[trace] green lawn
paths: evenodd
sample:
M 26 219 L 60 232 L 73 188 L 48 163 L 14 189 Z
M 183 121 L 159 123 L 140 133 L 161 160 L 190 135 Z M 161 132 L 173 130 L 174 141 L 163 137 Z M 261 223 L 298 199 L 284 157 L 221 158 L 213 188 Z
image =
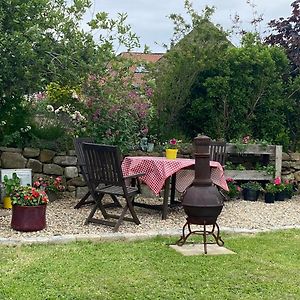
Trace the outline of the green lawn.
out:
M 64 245 L 43 245 L 10 247 L 0 246 L 0 299 L 31 299 L 153 299 L 231 299 L 300 299 L 300 229 L 252 235 L 222 235 L 226 247 L 236 252 L 236 255 L 213 256 L 200 256 L 184 257 L 169 247 L 167 243 L 174 243 L 176 238 L 165 239 L 159 238 L 145 241 L 131 242 L 75 243 Z

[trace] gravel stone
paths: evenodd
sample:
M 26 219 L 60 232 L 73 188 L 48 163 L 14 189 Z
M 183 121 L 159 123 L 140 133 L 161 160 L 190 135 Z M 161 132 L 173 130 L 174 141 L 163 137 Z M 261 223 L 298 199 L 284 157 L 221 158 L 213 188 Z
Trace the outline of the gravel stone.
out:
M 84 225 L 85 220 L 91 209 L 90 205 L 83 206 L 77 210 L 73 208 L 80 199 L 70 198 L 63 198 L 47 204 L 47 225 L 46 229 L 36 232 L 18 232 L 10 228 L 11 214 L 10 210 L 0 209 L 0 241 L 6 238 L 10 238 L 10 244 L 14 244 L 17 240 L 24 239 L 40 240 L 46 242 L 48 237 L 54 237 L 57 242 L 62 242 L 79 240 L 84 239 L 87 235 L 94 239 L 104 240 L 109 238 L 126 239 L 130 239 L 136 234 L 149 237 L 154 236 L 158 233 L 165 236 L 172 234 L 176 234 L 180 235 L 182 226 L 184 225 L 186 216 L 182 207 L 176 207 L 169 209 L 169 214 L 167 220 L 161 220 L 161 212 L 139 207 L 135 208 L 141 223 L 139 226 L 131 222 L 124 222 L 120 227 L 119 232 L 113 233 L 112 228 L 107 226 L 94 224 Z M 273 204 L 266 204 L 261 200 L 256 202 L 241 200 L 226 201 L 224 207 L 218 219 L 221 230 L 229 230 L 238 232 L 249 231 L 253 232 L 287 228 L 300 228 L 300 196 L 295 196 L 291 199 L 277 202 Z M 139 201 L 144 201 L 148 203 L 162 203 L 162 198 L 139 198 Z M 110 210 L 120 212 L 120 208 L 114 208 Z M 96 212 L 100 216 L 100 212 Z

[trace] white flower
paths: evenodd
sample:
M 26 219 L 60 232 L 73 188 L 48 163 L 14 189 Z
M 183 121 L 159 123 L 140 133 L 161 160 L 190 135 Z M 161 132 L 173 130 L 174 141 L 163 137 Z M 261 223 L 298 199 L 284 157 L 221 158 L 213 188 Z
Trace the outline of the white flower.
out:
M 47 107 L 46 108 L 48 112 L 53 112 L 54 111 L 54 107 L 51 105 L 47 105 Z
M 1 121 L 1 125 L 3 126 L 6 125 L 6 121 Z
M 72 96 L 73 99 L 78 99 L 79 98 L 76 92 L 77 91 L 73 91 Z
M 62 110 L 62 106 L 61 106 L 55 110 L 54 113 L 57 114 Z

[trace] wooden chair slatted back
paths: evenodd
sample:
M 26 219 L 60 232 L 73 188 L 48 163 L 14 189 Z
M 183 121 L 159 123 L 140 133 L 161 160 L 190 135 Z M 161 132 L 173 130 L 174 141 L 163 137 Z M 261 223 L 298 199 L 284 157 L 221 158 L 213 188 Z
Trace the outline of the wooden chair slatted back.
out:
M 78 161 L 78 165 L 83 176 L 85 181 L 87 182 L 87 172 L 85 163 L 84 158 L 85 160 L 82 145 L 84 143 L 93 143 L 93 139 L 91 138 L 85 137 L 87 138 L 75 138 L 74 140 L 74 144 L 75 150 L 77 157 Z
M 83 143 L 83 149 L 87 171 L 88 173 L 90 183 L 95 187 L 102 183 L 106 185 L 112 185 L 125 187 L 125 183 L 123 177 L 121 166 L 121 156 L 117 146 L 95 144 L 91 143 Z
M 209 150 L 210 150 L 210 160 L 216 161 L 218 162 L 223 166 L 225 165 L 226 157 L 226 142 L 211 142 Z

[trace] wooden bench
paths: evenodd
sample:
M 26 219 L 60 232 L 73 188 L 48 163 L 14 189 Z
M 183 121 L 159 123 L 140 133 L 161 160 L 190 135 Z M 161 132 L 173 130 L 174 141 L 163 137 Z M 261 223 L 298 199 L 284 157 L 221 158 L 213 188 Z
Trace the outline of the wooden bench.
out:
M 239 153 L 235 144 L 227 143 L 226 146 L 226 153 L 228 154 L 249 155 L 262 156 L 269 161 L 270 159 L 274 161 L 275 171 L 275 177 L 281 177 L 282 159 L 282 146 L 276 145 L 271 145 L 265 146 L 258 144 L 248 144 L 246 150 Z M 262 181 L 268 181 L 273 179 L 273 176 L 269 174 L 265 171 L 247 170 L 225 170 L 225 176 L 226 178 L 230 177 L 236 180 L 251 181 L 249 180 Z

